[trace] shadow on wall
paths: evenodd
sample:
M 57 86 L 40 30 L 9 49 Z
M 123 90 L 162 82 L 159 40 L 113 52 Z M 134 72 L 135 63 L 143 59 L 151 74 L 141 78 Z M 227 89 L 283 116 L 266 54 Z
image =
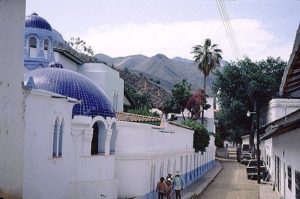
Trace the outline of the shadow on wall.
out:
M 0 192 L 0 199 L 21 199 L 21 196 L 18 196 L 14 194 L 10 193 L 4 193 L 1 189 Z

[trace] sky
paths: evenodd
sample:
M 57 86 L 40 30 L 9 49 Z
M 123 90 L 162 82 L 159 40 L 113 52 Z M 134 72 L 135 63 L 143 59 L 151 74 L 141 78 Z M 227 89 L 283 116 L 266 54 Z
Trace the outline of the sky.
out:
M 178 57 L 193 59 L 192 47 L 198 44 L 203 44 L 204 38 L 211 38 L 212 42 L 218 44 L 223 51 L 223 59 L 228 60 L 235 60 L 215 0 L 84 0 L 27 0 L 26 7 L 26 15 L 36 12 L 50 23 L 52 27 L 62 34 L 66 42 L 72 37 L 80 37 L 90 45 L 96 54 L 102 53 L 112 57 L 116 57 L 140 54 L 151 56 L 161 53 L 171 58 Z M 296 33 L 300 20 L 300 0 L 224 0 L 241 55 L 247 56 L 253 60 L 265 59 L 269 56 L 280 57 L 287 61 L 291 53 Z

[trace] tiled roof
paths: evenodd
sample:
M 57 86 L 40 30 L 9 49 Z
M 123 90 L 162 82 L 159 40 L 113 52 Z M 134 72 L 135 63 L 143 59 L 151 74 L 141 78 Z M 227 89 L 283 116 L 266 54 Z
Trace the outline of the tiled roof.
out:
M 160 122 L 161 120 L 160 118 L 147 116 L 139 115 L 131 113 L 119 112 L 117 113 L 116 114 L 117 120 L 120 121 L 137 122 Z
M 284 72 L 281 83 L 280 88 L 280 95 L 286 96 L 288 97 L 290 96 L 295 97 L 299 97 L 300 89 L 300 26 L 299 24 L 294 44 L 294 46 L 287 65 Z

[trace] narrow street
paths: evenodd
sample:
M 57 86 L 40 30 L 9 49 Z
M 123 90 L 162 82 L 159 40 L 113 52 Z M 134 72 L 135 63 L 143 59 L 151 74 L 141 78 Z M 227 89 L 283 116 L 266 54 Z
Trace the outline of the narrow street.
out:
M 221 161 L 223 169 L 216 178 L 198 198 L 199 199 L 257 199 L 259 196 L 259 187 L 255 180 L 249 180 L 247 179 L 245 166 L 235 161 Z

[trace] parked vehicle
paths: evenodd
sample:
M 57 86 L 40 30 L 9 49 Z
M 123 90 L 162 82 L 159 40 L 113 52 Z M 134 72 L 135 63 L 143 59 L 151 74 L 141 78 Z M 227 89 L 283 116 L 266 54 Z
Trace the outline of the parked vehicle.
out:
M 250 148 L 249 144 L 242 144 L 242 150 L 241 148 L 242 153 L 250 152 Z
M 241 161 L 242 151 L 241 153 L 241 149 L 239 146 L 236 151 L 236 154 L 237 162 L 240 162 Z
M 240 160 L 241 163 L 245 165 L 248 165 L 249 161 L 250 159 L 251 161 L 252 157 L 251 153 L 242 153 Z
M 248 180 L 249 179 L 257 178 L 257 159 L 251 159 L 248 164 L 246 168 L 247 176 Z M 260 164 L 260 175 L 261 179 L 264 179 L 265 178 L 266 170 L 265 164 L 261 159 Z

